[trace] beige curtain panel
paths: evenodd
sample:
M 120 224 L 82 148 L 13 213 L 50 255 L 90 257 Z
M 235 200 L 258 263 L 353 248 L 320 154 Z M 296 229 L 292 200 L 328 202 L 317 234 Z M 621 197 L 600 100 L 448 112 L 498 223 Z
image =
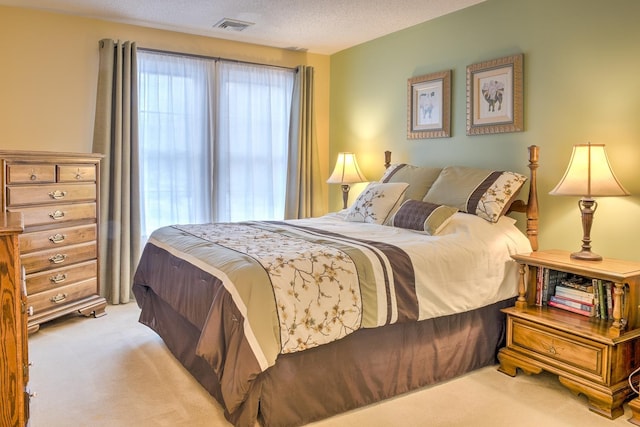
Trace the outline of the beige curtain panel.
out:
M 314 68 L 302 65 L 297 67 L 292 100 L 289 140 L 289 151 L 285 214 L 285 219 L 292 219 L 303 218 L 322 215 L 324 211 L 318 149 L 317 145 L 314 103 Z
M 137 83 L 136 44 L 132 42 L 122 42 L 105 39 L 99 42 L 99 68 L 96 113 L 94 130 L 93 151 L 105 155 L 101 168 L 100 185 L 100 199 L 101 203 L 99 224 L 101 237 L 99 251 L 101 292 L 110 304 L 128 303 L 132 298 L 131 291 L 132 276 L 140 254 L 140 227 L 139 184 L 137 168 L 138 141 L 137 134 Z

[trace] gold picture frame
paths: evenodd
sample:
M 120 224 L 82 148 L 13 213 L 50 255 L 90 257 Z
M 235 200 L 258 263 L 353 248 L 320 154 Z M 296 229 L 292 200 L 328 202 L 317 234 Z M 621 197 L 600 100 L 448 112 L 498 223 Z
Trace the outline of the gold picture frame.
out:
M 474 64 L 467 66 L 467 135 L 476 135 L 515 132 L 520 132 L 524 130 L 523 121 L 523 53 Z
M 408 79 L 407 88 L 407 139 L 420 139 L 450 137 L 451 109 L 451 70 L 446 70 Z

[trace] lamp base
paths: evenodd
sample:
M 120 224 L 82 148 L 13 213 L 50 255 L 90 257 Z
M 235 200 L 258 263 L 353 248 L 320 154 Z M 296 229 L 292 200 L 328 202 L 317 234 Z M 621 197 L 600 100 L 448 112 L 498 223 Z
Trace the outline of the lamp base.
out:
M 585 250 L 581 250 L 583 251 L 571 253 L 570 258 L 574 259 L 590 261 L 600 261 L 604 258 L 603 257 L 590 251 Z

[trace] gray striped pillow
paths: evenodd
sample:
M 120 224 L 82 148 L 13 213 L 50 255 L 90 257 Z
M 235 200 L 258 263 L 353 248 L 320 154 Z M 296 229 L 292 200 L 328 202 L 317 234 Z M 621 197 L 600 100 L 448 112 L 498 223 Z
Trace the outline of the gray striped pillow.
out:
M 505 214 L 512 201 L 515 200 L 526 179 L 524 175 L 506 171 L 496 171 L 457 166 L 444 168 L 435 182 L 425 196 L 423 200 L 431 203 L 440 204 L 456 207 L 461 211 L 476 215 L 490 222 L 497 222 L 500 217 Z

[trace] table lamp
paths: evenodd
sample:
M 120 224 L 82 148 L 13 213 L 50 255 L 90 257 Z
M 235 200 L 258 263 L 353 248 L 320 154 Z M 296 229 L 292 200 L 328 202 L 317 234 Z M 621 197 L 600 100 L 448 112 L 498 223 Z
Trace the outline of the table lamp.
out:
M 343 202 L 343 209 L 347 208 L 348 195 L 350 188 L 350 184 L 366 182 L 367 180 L 359 169 L 354 153 L 346 152 L 340 152 L 338 155 L 334 170 L 327 181 L 327 183 L 342 185 Z
M 588 143 L 574 145 L 570 161 L 567 169 L 561 180 L 549 194 L 553 195 L 574 196 L 581 196 L 578 205 L 581 212 L 583 233 L 582 246 L 580 251 L 571 254 L 571 258 L 583 260 L 597 261 L 602 260 L 602 256 L 591 252 L 591 243 L 590 234 L 594 213 L 597 207 L 597 203 L 592 197 L 617 196 L 626 196 L 630 194 L 621 184 L 615 176 L 611 168 L 605 151 L 604 144 L 594 144 Z

